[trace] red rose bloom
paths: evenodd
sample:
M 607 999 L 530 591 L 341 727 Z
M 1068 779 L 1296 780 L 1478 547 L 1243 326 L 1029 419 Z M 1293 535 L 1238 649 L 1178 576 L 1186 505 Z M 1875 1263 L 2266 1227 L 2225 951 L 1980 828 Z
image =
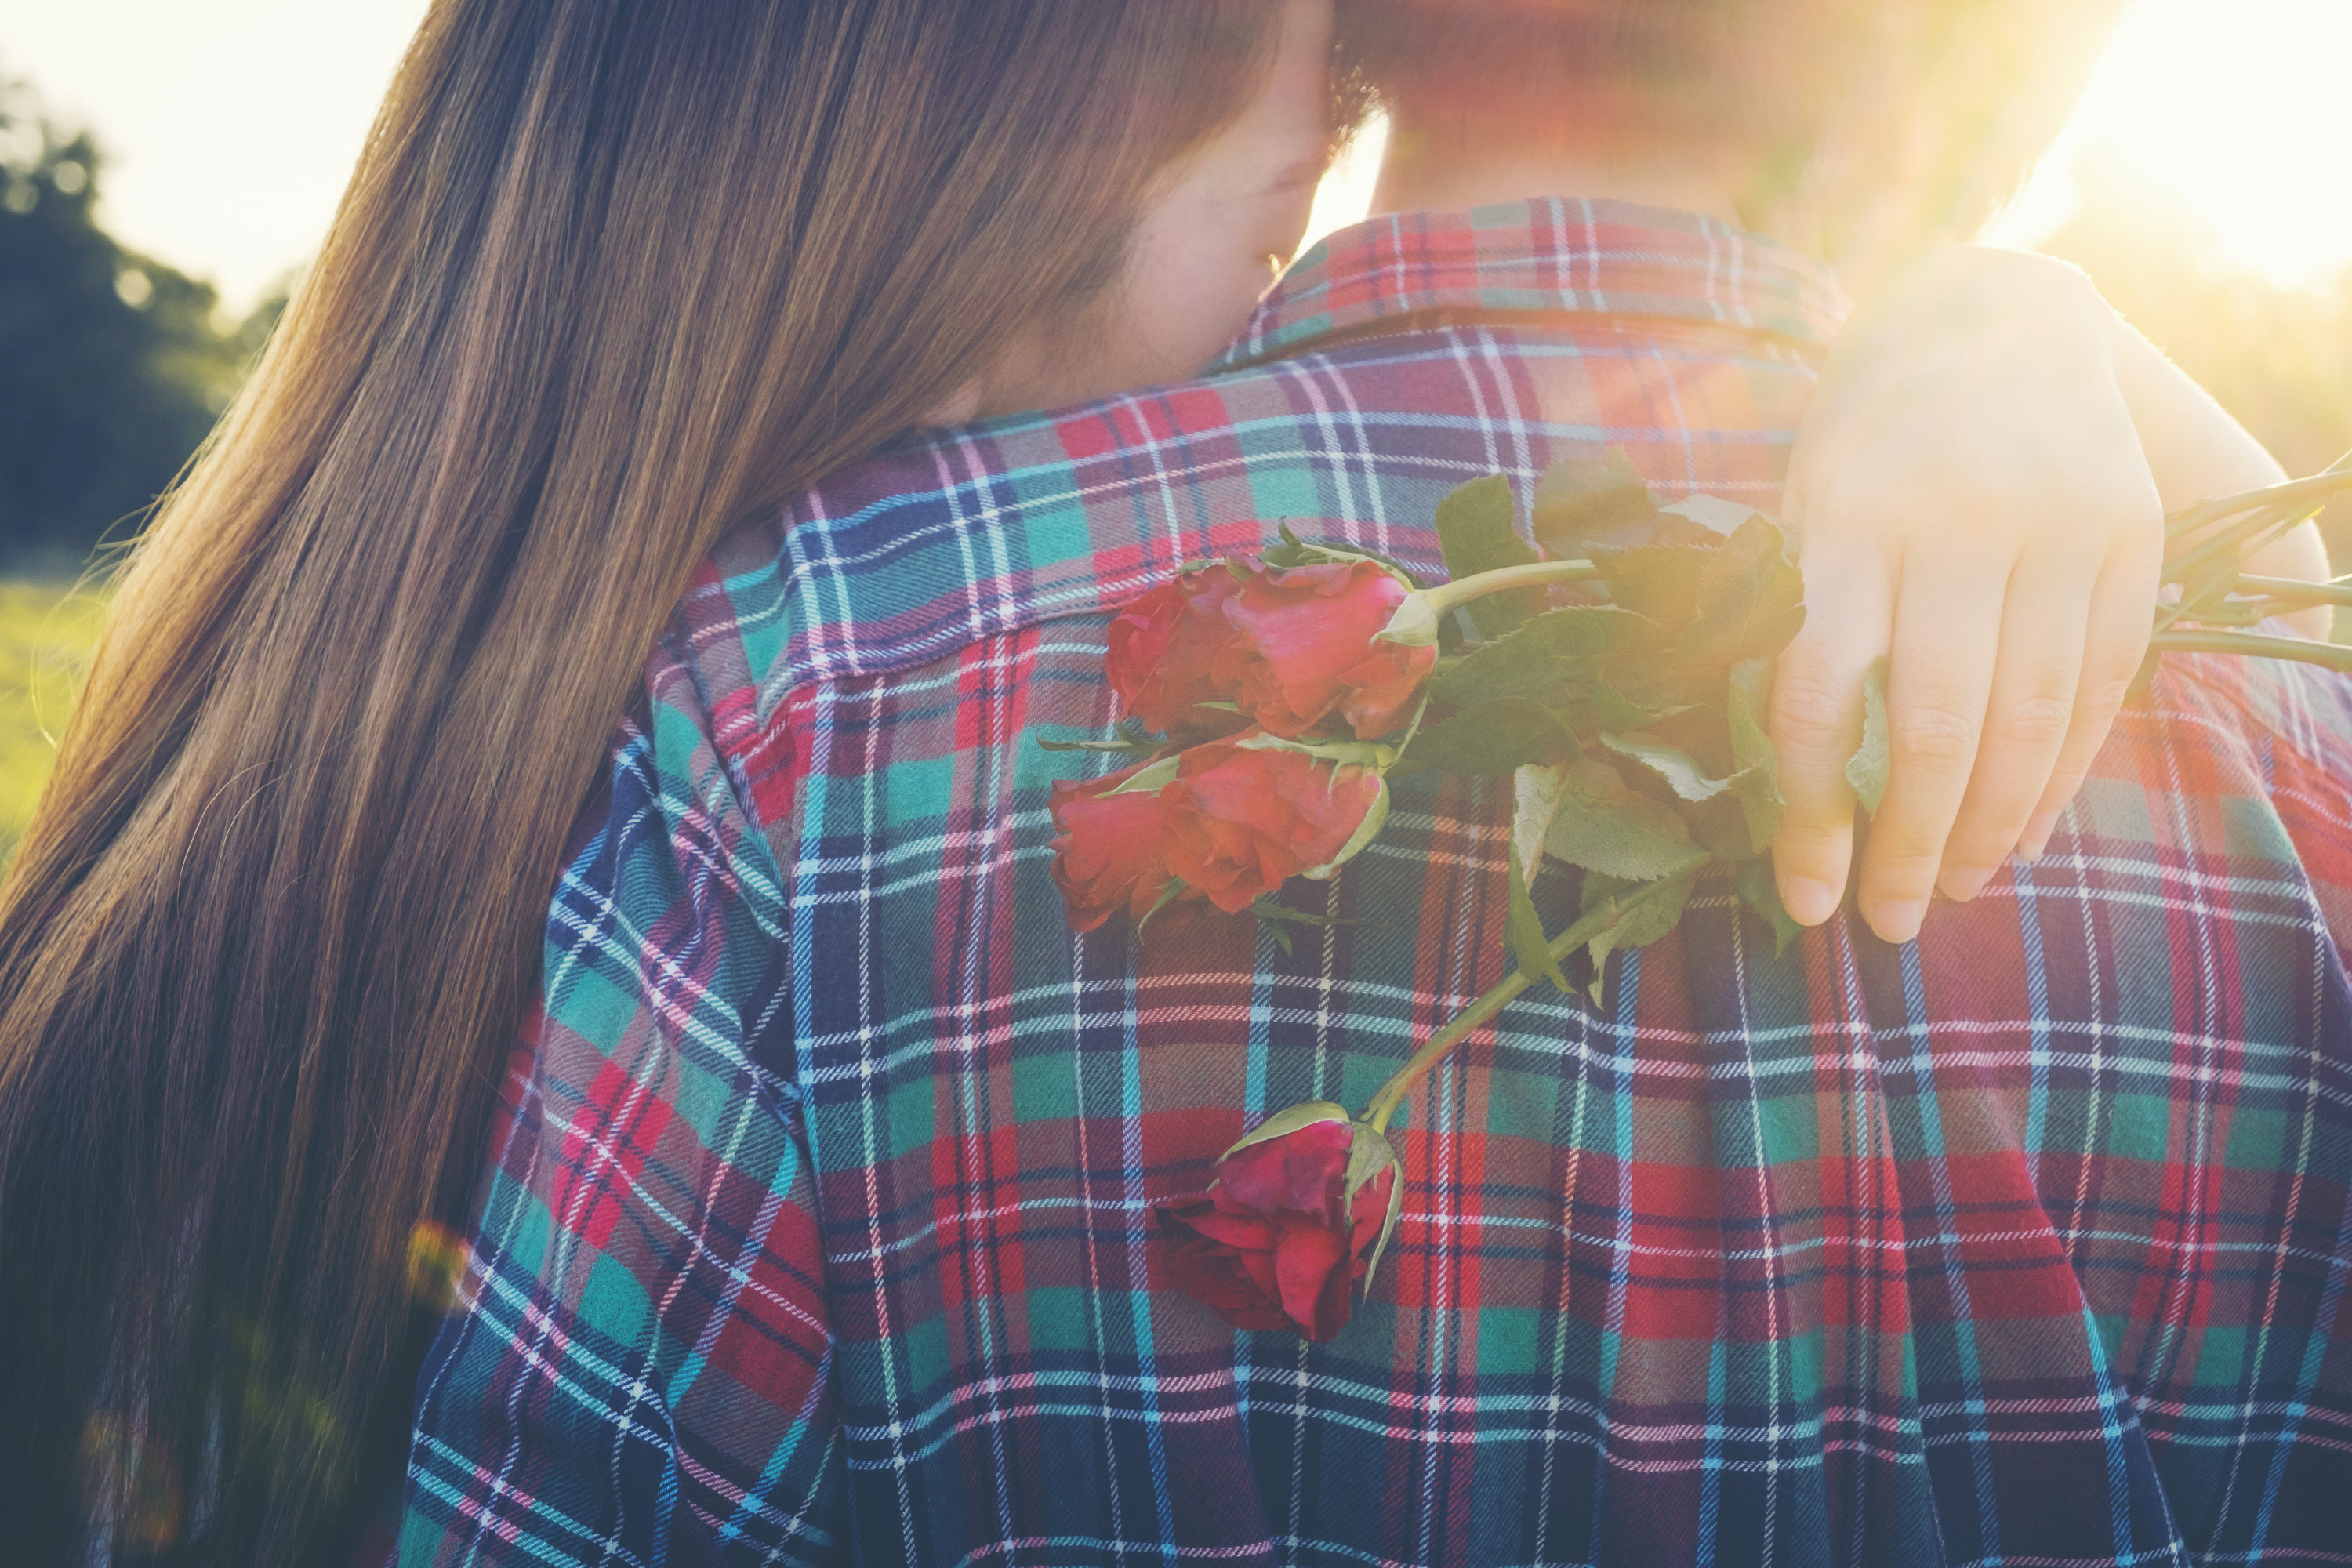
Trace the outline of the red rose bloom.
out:
M 1125 605 L 1109 625 L 1106 675 L 1127 711 L 1156 733 L 1208 729 L 1229 731 L 1242 723 L 1236 716 L 1196 705 L 1231 698 L 1231 687 L 1214 679 L 1211 667 L 1239 635 L 1223 610 L 1239 585 L 1230 570 L 1219 565 L 1188 574 Z
M 1318 1342 L 1332 1337 L 1349 1319 L 1354 1282 L 1365 1275 L 1392 1218 L 1397 1195 L 1395 1159 L 1379 1135 L 1349 1121 L 1338 1106 L 1298 1107 L 1244 1141 L 1219 1161 L 1208 1193 L 1156 1207 L 1161 1233 L 1177 1244 L 1170 1266 L 1176 1284 L 1240 1329 L 1290 1329 Z M 1352 1152 L 1366 1138 L 1374 1145 L 1359 1163 L 1370 1167 L 1351 1195 L 1348 1190 Z M 1318 1118 L 1265 1137 L 1282 1121 L 1297 1121 L 1302 1112 Z
M 1368 766 L 1328 763 L 1293 750 L 1255 748 L 1238 741 L 1220 741 L 1191 748 L 1179 760 L 1176 781 L 1163 792 L 1166 804 L 1160 841 L 1167 869 L 1226 913 L 1239 912 L 1296 874 L 1329 874 L 1368 824 L 1374 834 L 1386 813 L 1387 793 L 1381 774 Z
M 1058 833 L 1053 843 L 1053 877 L 1064 898 L 1066 920 L 1072 931 L 1089 931 L 1122 907 L 1139 921 L 1161 896 L 1171 879 L 1160 849 L 1164 813 L 1162 788 L 1121 789 L 1150 765 L 1166 769 L 1166 763 L 1142 763 L 1097 780 L 1055 782 L 1049 809 Z
M 1223 605 L 1223 614 L 1241 636 L 1214 655 L 1211 675 L 1240 709 L 1270 733 L 1297 739 L 1337 711 L 1362 740 L 1386 735 L 1401 725 L 1405 709 L 1434 667 L 1436 648 L 1373 641 L 1411 589 L 1376 562 L 1358 561 L 1274 569 L 1254 560 L 1244 563 L 1249 575 Z

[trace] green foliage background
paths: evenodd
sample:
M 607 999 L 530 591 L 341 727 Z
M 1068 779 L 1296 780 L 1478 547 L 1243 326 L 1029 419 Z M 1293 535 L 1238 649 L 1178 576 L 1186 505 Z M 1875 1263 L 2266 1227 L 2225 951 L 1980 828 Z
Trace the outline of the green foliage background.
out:
M 103 158 L 89 135 L 57 126 L 25 83 L 0 81 L 0 564 L 15 571 L 71 571 L 103 537 L 122 537 L 176 473 L 226 406 L 283 305 L 283 291 L 240 321 L 225 320 L 214 288 L 120 245 L 95 221 Z
M 224 317 L 215 290 L 163 262 L 122 247 L 96 220 L 103 153 L 89 134 L 57 125 L 28 85 L 0 77 L 0 866 L 11 858 L 54 759 L 54 749 L 104 609 L 102 580 L 89 568 L 108 544 L 127 540 L 226 406 L 285 304 L 283 287 L 241 320 Z
M 54 745 L 79 683 L 104 608 L 103 595 L 53 581 L 0 581 L 0 867 L 12 858 L 54 759 Z

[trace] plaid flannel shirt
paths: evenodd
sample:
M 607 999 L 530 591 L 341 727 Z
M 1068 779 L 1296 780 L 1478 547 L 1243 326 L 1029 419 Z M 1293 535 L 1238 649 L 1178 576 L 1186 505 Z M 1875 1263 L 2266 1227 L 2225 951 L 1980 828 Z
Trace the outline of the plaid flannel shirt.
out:
M 1048 784 L 1102 764 L 1036 741 L 1103 734 L 1118 716 L 1101 675 L 1108 611 L 1198 557 L 1257 544 L 1283 520 L 1436 570 L 1433 504 L 1452 485 L 1622 447 L 1656 484 L 1769 506 L 1839 295 L 1812 264 L 1702 218 L 1558 200 L 1376 221 L 1336 237 L 1286 277 L 1219 370 L 1192 384 L 918 437 L 723 542 L 678 608 L 566 866 L 548 923 L 541 998 L 508 1081 L 473 1232 L 474 1284 L 421 1373 L 400 1559 L 421 1563 L 2131 1564 L 2352 1562 L 2351 1069 L 2342 941 L 2352 920 L 2352 702 L 2345 681 L 2304 669 L 2180 658 L 2119 727 L 2046 854 L 1893 948 L 1841 917 L 1780 955 L 1725 886 L 1704 883 L 1675 936 L 1612 960 L 1607 999 L 1530 992 L 1424 1081 L 1400 1121 L 1404 1214 L 1370 1296 L 1328 1343 L 1231 1331 L 1161 1274 L 1150 1205 L 1202 1186 L 1213 1156 L 1256 1117 L 1308 1097 L 1360 1104 L 1420 1038 L 1503 973 L 1507 786 L 1445 777 L 1400 780 L 1387 835 L 1333 882 L 1293 887 L 1296 908 L 1349 919 L 1281 947 L 1246 917 L 1072 935 L 1049 874 Z M 1535 888 L 1553 930 L 1573 910 L 1573 878 L 1550 870 Z

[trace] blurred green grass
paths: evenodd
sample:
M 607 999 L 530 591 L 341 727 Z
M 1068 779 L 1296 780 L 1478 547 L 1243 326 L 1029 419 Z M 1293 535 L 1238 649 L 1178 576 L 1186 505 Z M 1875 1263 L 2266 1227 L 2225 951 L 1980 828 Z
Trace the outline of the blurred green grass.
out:
M 107 603 L 103 595 L 66 580 L 0 580 L 0 868 L 11 860 L 55 759 L 55 742 L 79 688 Z

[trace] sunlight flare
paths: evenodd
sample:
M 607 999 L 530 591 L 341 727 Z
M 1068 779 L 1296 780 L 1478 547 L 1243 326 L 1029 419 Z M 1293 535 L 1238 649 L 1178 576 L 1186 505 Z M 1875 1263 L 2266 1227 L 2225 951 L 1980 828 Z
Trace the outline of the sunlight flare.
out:
M 2072 205 L 2070 169 L 2074 154 L 2088 148 L 2116 154 L 2159 193 L 2174 195 L 2212 226 L 2227 256 L 2287 285 L 2315 282 L 2352 266 L 2352 205 L 2341 198 L 2351 183 L 2352 122 L 2347 120 L 2343 88 L 2346 61 L 2352 60 L 2352 5 L 2343 0 L 2139 0 L 2099 66 L 2062 143 L 2009 227 L 2042 230 L 2062 220 Z

